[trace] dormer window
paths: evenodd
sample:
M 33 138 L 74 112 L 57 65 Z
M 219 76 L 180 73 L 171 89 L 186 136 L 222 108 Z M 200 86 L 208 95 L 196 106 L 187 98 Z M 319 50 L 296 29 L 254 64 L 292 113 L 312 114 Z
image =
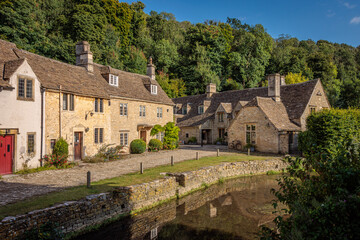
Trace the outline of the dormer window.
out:
M 109 74 L 109 84 L 112 86 L 114 86 L 118 87 L 118 76 L 111 74 Z
M 185 115 L 187 114 L 187 106 L 185 106 L 187 105 L 183 106 L 182 110 L 182 114 Z
M 156 96 L 157 92 L 157 85 L 151 85 L 151 94 L 155 94 Z
M 198 114 L 203 114 L 204 112 L 204 106 L 199 106 L 198 109 Z

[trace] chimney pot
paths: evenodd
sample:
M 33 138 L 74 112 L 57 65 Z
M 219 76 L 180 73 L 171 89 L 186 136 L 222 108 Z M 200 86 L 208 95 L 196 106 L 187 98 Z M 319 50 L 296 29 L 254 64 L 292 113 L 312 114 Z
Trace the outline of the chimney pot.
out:
M 277 74 L 271 74 L 267 76 L 268 84 L 268 96 L 273 98 L 276 102 L 280 101 L 280 92 L 281 78 L 280 74 L 276 73 Z
M 149 64 L 147 66 L 147 76 L 148 76 L 153 80 L 155 80 L 155 65 L 153 65 L 152 61 L 152 57 L 149 57 Z
M 81 41 L 76 44 L 76 64 L 77 66 L 81 66 L 86 68 L 88 72 L 93 72 L 93 55 L 91 51 L 90 50 L 90 44 L 86 41 Z
M 206 88 L 206 89 L 207 98 L 210 98 L 215 92 L 216 94 L 216 84 L 214 83 L 209 83 Z

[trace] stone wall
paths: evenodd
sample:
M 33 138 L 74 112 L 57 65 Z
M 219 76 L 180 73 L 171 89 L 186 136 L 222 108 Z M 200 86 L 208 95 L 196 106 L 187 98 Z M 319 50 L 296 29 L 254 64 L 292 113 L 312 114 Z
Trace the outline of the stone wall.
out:
M 89 196 L 81 200 L 77 201 L 66 202 L 49 208 L 33 211 L 26 214 L 13 217 L 6 217 L 0 223 L 0 239 L 10 239 L 21 238 L 25 232 L 49 222 L 57 223 L 65 234 L 76 231 L 80 231 L 89 226 L 99 224 L 108 219 L 119 215 L 129 213 L 134 210 L 142 209 L 146 207 L 150 207 L 157 203 L 186 193 L 197 188 L 201 187 L 203 183 L 209 184 L 215 183 L 220 179 L 253 173 L 254 174 L 264 173 L 270 170 L 278 170 L 285 168 L 286 164 L 280 160 L 276 159 L 275 160 L 238 162 L 234 163 L 227 163 L 217 166 L 207 167 L 194 171 L 175 174 L 168 174 L 169 176 L 162 179 L 146 183 L 125 187 L 120 187 L 109 193 L 105 193 Z

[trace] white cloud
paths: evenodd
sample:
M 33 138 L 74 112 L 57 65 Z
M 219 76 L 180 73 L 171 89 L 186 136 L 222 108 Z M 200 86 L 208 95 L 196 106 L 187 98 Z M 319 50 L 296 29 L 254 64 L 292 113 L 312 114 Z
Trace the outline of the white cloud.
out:
M 350 24 L 360 24 L 360 16 L 359 16 L 352 18 L 350 22 Z
M 343 5 L 349 9 L 352 9 L 356 7 L 356 5 L 353 5 L 347 2 L 344 2 Z

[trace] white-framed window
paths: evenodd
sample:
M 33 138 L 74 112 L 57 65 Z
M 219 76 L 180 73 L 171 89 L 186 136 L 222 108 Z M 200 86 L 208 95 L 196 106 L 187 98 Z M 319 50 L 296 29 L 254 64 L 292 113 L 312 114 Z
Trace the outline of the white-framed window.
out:
M 109 84 L 113 86 L 118 86 L 118 76 L 111 74 L 109 74 Z
M 156 134 L 156 139 L 161 140 L 159 141 L 163 141 L 164 137 L 164 132 L 158 132 L 160 133 Z
M 157 85 L 155 85 L 151 84 L 151 94 L 157 94 Z
M 159 108 L 158 106 L 157 111 L 157 118 L 162 118 L 163 114 L 162 108 Z
M 204 107 L 203 106 L 199 106 L 198 109 L 198 114 L 203 114 L 204 112 Z
M 140 109 L 139 114 L 140 117 L 145 117 L 146 115 L 146 107 L 144 105 L 140 105 Z
M 104 137 L 104 128 L 95 128 L 94 131 L 94 142 L 95 144 L 99 143 L 103 143 Z
M 128 133 L 120 133 L 120 145 L 123 146 L 127 146 L 128 144 Z
M 120 103 L 120 116 L 127 116 L 128 114 L 128 105 L 123 103 Z
M 246 125 L 246 143 L 255 144 L 256 142 L 256 126 L 254 125 Z

